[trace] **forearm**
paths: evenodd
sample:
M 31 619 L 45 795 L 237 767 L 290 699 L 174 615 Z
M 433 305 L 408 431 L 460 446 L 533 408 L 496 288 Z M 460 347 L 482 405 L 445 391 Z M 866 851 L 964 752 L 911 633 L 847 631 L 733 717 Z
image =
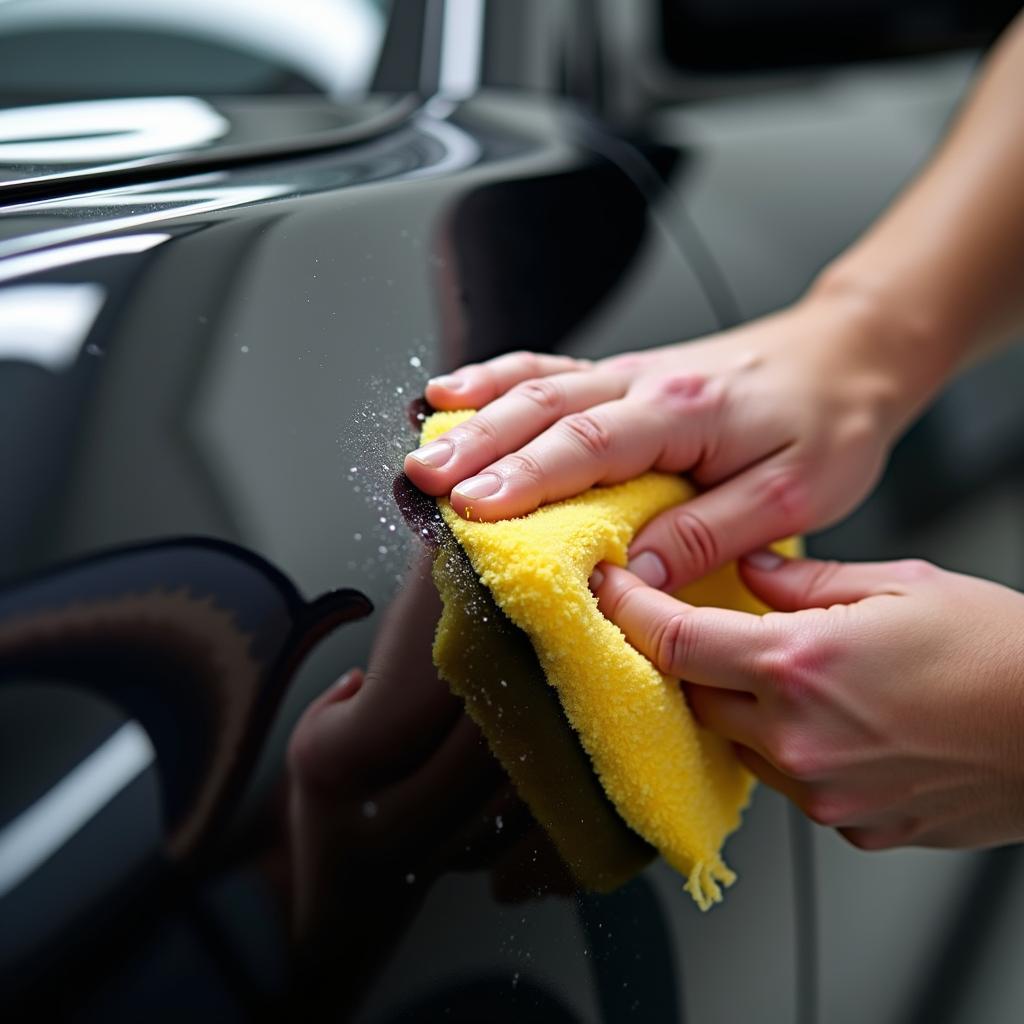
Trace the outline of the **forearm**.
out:
M 877 333 L 878 357 L 891 367 L 902 403 L 912 414 L 971 356 L 1009 339 L 1024 323 L 1024 18 L 1019 16 L 994 50 L 950 132 L 931 162 L 866 234 L 824 271 L 809 295 L 847 304 L 857 317 L 883 326 Z

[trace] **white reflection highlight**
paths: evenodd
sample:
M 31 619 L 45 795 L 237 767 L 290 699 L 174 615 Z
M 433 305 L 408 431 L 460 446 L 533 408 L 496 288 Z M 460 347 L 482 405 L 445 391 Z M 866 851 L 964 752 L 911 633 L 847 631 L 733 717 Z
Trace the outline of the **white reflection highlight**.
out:
M 39 206 L 47 212 L 68 210 L 117 209 L 179 205 L 188 207 L 187 212 L 194 212 L 198 205 L 203 211 L 276 196 L 283 190 L 273 187 L 186 188 L 175 187 L 162 191 L 151 186 L 139 186 L 131 189 L 125 189 L 103 193 L 97 192 L 39 201 L 10 208 L 22 212 Z M 175 209 L 174 214 L 182 212 Z
M 97 161 L 118 161 L 174 151 L 201 148 L 226 134 L 230 123 L 205 101 L 189 97 L 167 96 L 135 99 L 115 99 L 49 104 L 0 110 L 0 163 L 76 164 Z
M 63 28 L 129 28 L 155 30 L 210 40 L 291 67 L 334 98 L 350 98 L 368 91 L 379 56 L 385 29 L 385 15 L 371 0 L 213 0 L 34 0 L 30 3 L 1 4 L 6 31 Z
M 13 256 L 0 262 L 0 282 L 59 267 L 71 265 L 92 259 L 143 252 L 172 237 L 164 233 L 146 233 L 105 238 Z M 103 225 L 108 229 L 114 225 Z
M 464 99 L 476 92 L 479 85 L 485 11 L 485 0 L 445 0 L 443 16 L 438 91 L 440 95 L 452 99 Z
M 52 372 L 63 371 L 75 361 L 104 302 L 105 292 L 100 285 L 87 283 L 73 284 L 40 283 L 14 286 L 0 290 L 0 360 L 19 360 L 36 364 Z
M 394 180 L 408 180 L 423 177 L 431 177 L 467 168 L 478 162 L 481 156 L 481 148 L 473 137 L 450 122 L 421 116 L 414 119 L 417 129 L 433 138 L 443 146 L 444 154 L 439 160 L 425 167 L 415 169 L 395 176 Z M 435 105 L 431 113 L 438 109 L 438 105 L 432 100 Z
M 42 797 L 16 818 L 0 834 L 0 899 L 16 887 L 70 840 L 81 828 L 154 761 L 154 751 L 146 732 L 134 721 L 124 725 Z
M 162 221 L 254 203 L 278 197 L 293 190 L 287 185 L 214 188 L 205 193 L 213 197 L 205 201 L 187 201 L 167 209 L 154 209 L 121 217 L 14 237 L 0 242 L 0 257 L 45 245 L 55 245 L 96 234 L 147 226 Z M 39 200 L 8 206 L 4 211 L 7 216 L 37 213 L 48 215 L 67 209 L 107 208 L 134 211 L 156 202 L 154 195 L 164 202 L 174 202 L 175 192 L 147 192 L 145 185 L 110 192 L 53 200 Z M 222 175 L 204 175 L 203 179 L 216 179 Z M 2 280 L 2 267 L 6 264 L 0 264 L 0 280 Z

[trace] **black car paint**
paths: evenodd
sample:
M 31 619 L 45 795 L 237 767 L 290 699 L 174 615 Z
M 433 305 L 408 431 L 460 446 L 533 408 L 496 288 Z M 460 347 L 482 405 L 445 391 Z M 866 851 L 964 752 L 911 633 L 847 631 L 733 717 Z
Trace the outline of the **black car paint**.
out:
M 385 135 L 316 154 L 90 193 L 38 198 L 7 206 L 0 221 L 0 248 L 16 276 L 3 285 L 97 282 L 107 291 L 102 309 L 69 368 L 58 372 L 22 361 L 0 368 L 5 491 L 0 536 L 8 622 L 24 617 L 30 593 L 52 592 L 51 612 L 63 602 L 88 606 L 110 588 L 103 567 L 136 562 L 172 537 L 189 547 L 225 545 L 308 598 L 352 586 L 386 606 L 416 545 L 390 506 L 390 484 L 413 437 L 403 413 L 428 374 L 519 347 L 597 355 L 715 326 L 706 297 L 678 247 L 672 222 L 621 168 L 584 141 L 596 130 L 546 102 L 486 93 L 452 111 L 423 109 Z M 85 924 L 97 936 L 88 961 L 99 1004 L 123 964 L 110 954 L 138 909 L 153 927 L 161 892 L 181 890 L 162 869 L 133 884 L 141 841 L 122 841 L 134 853 L 130 865 L 113 856 L 89 863 L 84 830 L 9 897 L 4 932 L 31 915 L 54 878 L 71 870 L 94 899 L 48 903 L 51 912 L 4 947 L 4 982 L 30 1000 L 53 1005 L 56 967 L 68 968 L 75 1000 L 87 1004 L 81 946 L 66 941 Z M 373 624 L 333 631 L 301 668 L 292 663 L 274 688 L 290 687 L 250 788 L 249 803 L 257 805 L 278 772 L 286 733 L 304 705 L 349 665 L 364 661 Z M 3 681 L 96 682 L 71 646 L 70 658 L 9 659 Z M 149 685 L 114 631 L 99 637 L 108 692 Z M 163 235 L 144 251 L 88 259 L 90 241 L 143 234 Z M 183 587 L 179 565 L 150 558 L 144 590 L 168 593 Z M 649 990 L 646 1019 L 674 1019 L 674 981 Z M 207 583 L 184 588 L 231 614 L 235 607 L 214 573 Z M 281 646 L 250 618 L 253 651 Z M 95 571 L 92 588 L 72 585 L 84 556 Z M 142 849 L 155 841 L 151 814 L 142 816 Z M 16 273 L 41 252 L 53 269 Z M 135 784 L 118 798 L 130 815 L 140 789 Z M 7 728 L 17 729 L 18 702 L 3 705 Z M 185 858 L 189 878 L 201 877 L 206 859 Z M 159 644 L 141 650 L 141 659 L 167 660 Z M 47 715 L 59 716 L 66 707 L 53 689 Z M 166 795 L 178 766 L 160 767 Z M 204 852 L 225 839 L 222 831 L 205 836 Z M 667 171 L 676 157 L 662 149 L 656 162 Z M 83 715 L 89 744 L 96 732 Z M 39 792 L 20 794 L 25 807 Z

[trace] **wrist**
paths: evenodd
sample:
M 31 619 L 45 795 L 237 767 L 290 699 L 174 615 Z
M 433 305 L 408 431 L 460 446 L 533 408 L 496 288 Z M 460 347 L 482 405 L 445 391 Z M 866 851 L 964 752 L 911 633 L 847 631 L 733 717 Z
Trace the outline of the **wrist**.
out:
M 822 353 L 830 370 L 842 373 L 861 387 L 893 439 L 909 425 L 957 370 L 959 346 L 928 311 L 875 281 L 838 262 L 824 269 L 798 304 L 828 322 L 829 351 Z

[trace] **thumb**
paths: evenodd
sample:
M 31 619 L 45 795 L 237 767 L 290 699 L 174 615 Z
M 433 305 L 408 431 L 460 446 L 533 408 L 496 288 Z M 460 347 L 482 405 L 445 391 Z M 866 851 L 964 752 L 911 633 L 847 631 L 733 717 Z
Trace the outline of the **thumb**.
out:
M 774 463 L 764 462 L 655 517 L 639 531 L 629 547 L 629 570 L 650 586 L 671 593 L 759 546 L 805 530 L 812 524 L 794 517 L 789 501 L 780 499 L 777 495 L 779 472 Z
M 881 562 L 847 563 L 809 559 L 788 559 L 773 551 L 765 549 L 744 556 L 739 562 L 741 577 L 752 593 L 771 607 L 783 611 L 795 611 L 811 608 L 825 608 L 837 604 L 852 604 L 876 594 L 905 594 L 908 584 L 921 575 L 916 570 L 922 562 Z

